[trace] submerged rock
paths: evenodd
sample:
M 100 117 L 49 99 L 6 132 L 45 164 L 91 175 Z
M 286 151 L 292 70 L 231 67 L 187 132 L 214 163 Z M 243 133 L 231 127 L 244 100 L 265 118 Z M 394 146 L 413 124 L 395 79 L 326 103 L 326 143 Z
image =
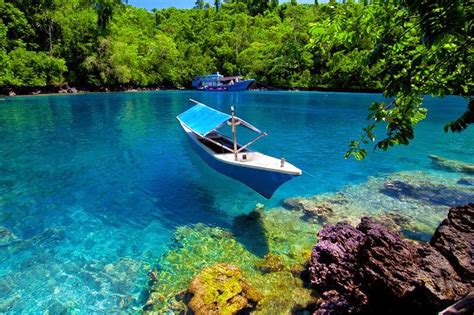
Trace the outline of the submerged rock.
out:
M 436 205 L 451 206 L 455 206 L 469 202 L 474 200 L 474 191 L 470 190 L 459 189 L 438 184 L 428 183 L 412 183 L 399 180 L 392 180 L 388 179 L 384 184 L 382 191 L 384 193 L 395 198 L 401 199 L 410 198 L 424 201 Z
M 318 233 L 319 243 L 314 247 L 309 266 L 312 284 L 321 294 L 317 304 L 317 314 L 374 313 L 397 313 L 410 312 L 431 314 L 444 308 L 462 297 L 472 289 L 472 285 L 462 278 L 444 256 L 433 247 L 427 244 L 404 240 L 397 232 L 391 231 L 379 222 L 369 218 L 362 218 L 361 222 L 356 228 L 347 223 L 339 223 L 335 225 L 327 225 Z
M 242 272 L 239 268 L 229 264 L 221 263 L 205 269 L 196 276 L 189 285 L 189 291 L 193 296 L 187 305 L 197 314 L 234 314 L 245 309 L 251 309 L 255 307 L 262 298 L 262 296 L 258 291 L 254 289 L 243 279 Z
M 265 273 L 276 272 L 282 271 L 284 269 L 284 265 L 281 259 L 278 255 L 271 253 L 266 255 L 265 256 L 265 257 L 261 260 L 256 263 L 255 266 L 258 270 L 260 270 Z
M 0 246 L 7 246 L 13 243 L 14 242 L 19 240 L 17 236 L 9 230 L 7 228 L 0 226 Z
M 458 184 L 461 185 L 470 186 L 474 186 L 474 178 L 468 178 L 464 177 L 466 178 L 462 178 L 457 181 Z
M 461 277 L 474 285 L 474 203 L 468 205 L 452 208 L 449 212 L 448 216 L 440 225 L 434 234 L 430 244 L 446 257 L 450 263 Z
M 474 165 L 465 162 L 453 160 L 451 160 L 441 157 L 434 155 L 429 155 L 429 157 L 433 162 L 438 167 L 446 169 L 451 171 L 464 173 L 469 174 L 474 174 Z
M 302 211 L 304 214 L 304 219 L 313 220 L 317 222 L 327 222 L 334 212 L 330 204 L 326 202 L 321 202 L 317 200 L 310 199 L 304 198 L 290 198 L 285 200 L 283 204 L 287 208 L 291 210 L 298 211 Z

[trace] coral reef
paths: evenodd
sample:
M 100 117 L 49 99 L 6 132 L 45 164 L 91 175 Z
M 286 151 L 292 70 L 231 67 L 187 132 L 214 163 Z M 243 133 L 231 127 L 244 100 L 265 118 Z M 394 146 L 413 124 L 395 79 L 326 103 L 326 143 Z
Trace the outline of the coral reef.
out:
M 472 282 L 463 276 L 437 248 L 424 243 L 405 240 L 396 232 L 390 230 L 380 223 L 370 218 L 362 218 L 356 229 L 348 223 L 339 223 L 335 225 L 326 225 L 318 234 L 319 242 L 313 249 L 312 257 L 309 264 L 312 285 L 321 293 L 321 297 L 317 302 L 317 314 L 348 313 L 402 313 L 410 311 L 417 313 L 430 314 L 438 311 L 461 298 L 474 288 Z M 453 226 L 453 221 L 456 222 L 457 229 L 464 231 L 466 227 L 471 227 L 472 219 L 465 216 L 471 214 L 472 206 L 451 209 L 449 218 L 445 225 Z M 446 237 L 446 243 L 462 252 L 465 241 Z M 436 244 L 439 237 L 434 236 L 432 243 Z M 472 241 L 472 228 L 470 234 L 468 240 Z M 472 262 L 468 269 L 472 272 Z M 447 235 L 457 234 L 453 232 Z
M 429 155 L 429 157 L 435 165 L 441 168 L 451 171 L 464 173 L 469 174 L 474 174 L 474 165 L 469 163 L 464 162 L 455 160 L 451 160 L 441 157 L 434 155 Z
M 206 268 L 194 277 L 189 286 L 189 292 L 193 295 L 188 305 L 196 315 L 205 314 L 234 314 L 245 309 L 249 310 L 255 307 L 258 302 L 262 299 L 262 295 L 248 284 L 243 278 L 242 271 L 237 267 L 229 264 L 222 263 Z

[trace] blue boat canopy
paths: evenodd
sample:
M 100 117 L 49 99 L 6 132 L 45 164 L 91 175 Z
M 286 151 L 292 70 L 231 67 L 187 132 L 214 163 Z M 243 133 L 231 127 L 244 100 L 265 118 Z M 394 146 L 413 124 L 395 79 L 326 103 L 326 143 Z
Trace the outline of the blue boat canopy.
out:
M 230 115 L 220 112 L 202 104 L 197 104 L 191 108 L 178 116 L 179 120 L 196 133 L 203 137 L 221 126 L 233 117 Z
M 197 104 L 181 114 L 177 118 L 189 128 L 196 133 L 202 137 L 206 137 L 208 134 L 224 125 L 228 121 L 232 119 L 231 115 L 223 113 L 198 102 Z M 262 133 L 260 130 L 248 123 L 240 119 L 239 120 L 243 126 L 258 133 Z

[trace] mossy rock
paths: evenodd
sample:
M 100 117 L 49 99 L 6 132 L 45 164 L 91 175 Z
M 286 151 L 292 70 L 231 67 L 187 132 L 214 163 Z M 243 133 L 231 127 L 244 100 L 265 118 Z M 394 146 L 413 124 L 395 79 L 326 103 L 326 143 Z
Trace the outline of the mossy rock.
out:
M 258 270 L 260 270 L 265 273 L 282 271 L 284 269 L 284 265 L 281 259 L 278 255 L 271 253 L 266 255 L 265 256 L 262 260 L 261 260 L 256 263 L 255 266 Z
M 237 267 L 229 264 L 219 263 L 203 270 L 191 281 L 188 290 L 193 296 L 187 305 L 198 315 L 201 314 L 235 314 L 242 310 L 255 307 L 262 298 L 260 293 L 245 282 L 241 270 Z

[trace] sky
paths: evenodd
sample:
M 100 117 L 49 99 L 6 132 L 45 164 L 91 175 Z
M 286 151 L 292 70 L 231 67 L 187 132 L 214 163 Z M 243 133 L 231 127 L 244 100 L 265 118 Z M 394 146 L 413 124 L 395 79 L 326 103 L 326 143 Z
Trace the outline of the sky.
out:
M 129 0 L 128 3 L 135 6 L 140 7 L 146 8 L 146 9 L 150 10 L 154 8 L 158 8 L 158 9 L 170 7 L 183 8 L 191 8 L 195 5 L 195 0 Z M 314 3 L 314 0 L 298 0 L 298 3 Z M 287 1 L 279 0 L 282 3 Z M 323 0 L 319 2 L 324 2 Z

